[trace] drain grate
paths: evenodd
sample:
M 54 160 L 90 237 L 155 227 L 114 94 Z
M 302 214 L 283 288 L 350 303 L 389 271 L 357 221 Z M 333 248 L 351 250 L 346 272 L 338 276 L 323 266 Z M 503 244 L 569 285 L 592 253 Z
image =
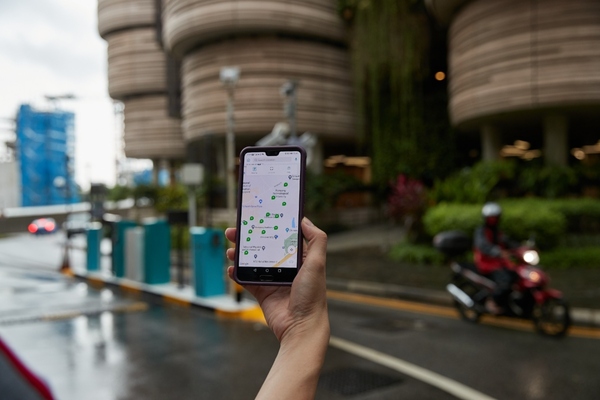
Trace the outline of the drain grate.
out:
M 362 369 L 350 367 L 323 373 L 320 378 L 319 383 L 319 387 L 344 396 L 350 396 L 401 383 L 403 381 L 399 378 L 377 373 Z

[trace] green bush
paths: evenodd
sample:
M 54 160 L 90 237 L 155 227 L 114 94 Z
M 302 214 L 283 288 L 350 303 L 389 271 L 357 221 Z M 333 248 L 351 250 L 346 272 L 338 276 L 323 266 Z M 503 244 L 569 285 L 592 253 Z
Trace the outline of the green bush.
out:
M 518 204 L 526 204 L 533 209 L 549 209 L 558 212 L 564 216 L 567 224 L 566 229 L 567 232 L 577 234 L 600 234 L 600 201 L 596 199 L 586 198 L 579 198 L 557 199 L 551 200 L 536 198 L 526 198 L 524 199 L 507 199 L 500 202 L 504 208 L 509 209 Z
M 435 202 L 444 202 L 467 203 L 473 204 L 482 203 L 490 199 L 493 191 L 501 181 L 513 179 L 515 175 L 515 171 L 516 167 L 515 163 L 507 161 L 501 161 L 499 162 L 481 162 L 470 168 L 466 168 L 452 175 L 446 179 L 436 181 L 431 192 L 432 198 Z
M 572 168 L 566 166 L 552 165 L 547 166 L 531 166 L 522 170 L 517 181 L 518 187 L 526 193 L 532 194 L 546 198 L 552 199 L 567 195 L 578 184 L 578 177 L 576 171 Z
M 593 246 L 591 247 L 583 247 L 571 248 L 561 247 L 540 253 L 540 262 L 543 267 L 567 269 L 574 268 L 600 268 L 600 247 Z
M 507 235 L 516 240 L 522 241 L 534 236 L 537 245 L 541 248 L 550 248 L 558 245 L 561 238 L 566 233 L 566 218 L 559 212 L 549 207 L 539 207 L 524 203 L 519 204 L 515 204 L 511 207 L 503 206 L 503 216 L 501 220 L 501 228 Z
M 520 202 L 512 199 L 509 206 L 502 202 L 504 212 L 501 221 L 501 229 L 509 236 L 515 240 L 522 241 L 534 236 L 539 247 L 546 248 L 556 246 L 566 230 L 566 219 L 561 213 L 549 207 L 543 207 L 538 203 Z M 443 203 L 430 209 L 423 218 L 426 232 L 432 236 L 440 232 L 448 230 L 461 230 L 472 235 L 477 226 L 482 224 L 481 212 L 482 204 L 449 204 Z
M 355 177 L 340 172 L 331 174 L 321 174 L 317 175 L 313 173 L 307 172 L 305 192 L 305 208 L 307 212 L 321 212 L 330 209 L 334 206 L 337 199 L 342 193 L 350 191 L 367 189 L 363 183 Z
M 405 242 L 395 245 L 390 251 L 389 256 L 392 260 L 411 264 L 434 265 L 442 265 L 444 261 L 444 258 L 442 254 L 429 245 L 420 245 Z
M 426 232 L 432 237 L 438 233 L 449 230 L 461 230 L 472 236 L 477 226 L 482 223 L 481 214 L 481 205 L 477 204 L 462 204 L 442 203 L 429 209 L 426 213 L 423 220 Z

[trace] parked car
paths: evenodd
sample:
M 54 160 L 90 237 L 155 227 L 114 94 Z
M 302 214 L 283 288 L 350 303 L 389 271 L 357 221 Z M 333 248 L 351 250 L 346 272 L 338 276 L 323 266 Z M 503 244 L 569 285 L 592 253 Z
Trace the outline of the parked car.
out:
M 68 237 L 72 237 L 72 236 L 85 233 L 91 222 L 91 214 L 87 212 L 81 212 L 77 213 L 72 213 L 67 216 L 66 220 L 63 224 L 63 228 L 65 231 Z
M 33 234 L 36 235 L 50 234 L 56 232 L 57 228 L 56 221 L 52 218 L 40 218 L 32 221 L 28 226 L 28 231 Z

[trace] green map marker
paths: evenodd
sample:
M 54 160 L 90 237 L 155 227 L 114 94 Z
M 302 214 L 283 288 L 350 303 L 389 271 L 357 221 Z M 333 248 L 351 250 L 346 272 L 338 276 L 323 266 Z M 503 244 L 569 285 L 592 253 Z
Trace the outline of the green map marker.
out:
M 274 226 L 274 230 L 278 230 L 278 226 Z
M 260 233 L 265 234 L 266 232 L 266 230 L 262 230 L 262 232 Z

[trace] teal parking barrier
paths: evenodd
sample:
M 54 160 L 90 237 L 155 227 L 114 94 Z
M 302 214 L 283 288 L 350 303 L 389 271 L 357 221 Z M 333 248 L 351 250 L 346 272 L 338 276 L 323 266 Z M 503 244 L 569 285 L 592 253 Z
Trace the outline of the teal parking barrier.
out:
M 88 271 L 99 271 L 101 264 L 101 252 L 102 228 L 102 224 L 97 222 L 91 224 L 88 228 L 86 232 L 87 240 L 87 248 L 86 263 Z
M 144 245 L 143 256 L 144 272 L 143 274 L 144 282 L 150 284 L 162 284 L 170 282 L 170 263 L 171 265 L 170 254 L 171 243 L 170 236 L 170 228 L 166 220 L 153 218 L 149 218 L 142 221 L 142 225 L 144 229 Z
M 125 277 L 125 234 L 126 230 L 137 226 L 136 221 L 126 220 L 119 220 L 114 222 L 112 258 L 112 266 L 113 272 L 116 277 Z
M 222 295 L 226 293 L 225 278 L 225 258 L 224 233 L 222 230 L 202 227 L 190 227 L 191 257 L 194 276 L 194 285 L 196 296 L 203 297 Z

